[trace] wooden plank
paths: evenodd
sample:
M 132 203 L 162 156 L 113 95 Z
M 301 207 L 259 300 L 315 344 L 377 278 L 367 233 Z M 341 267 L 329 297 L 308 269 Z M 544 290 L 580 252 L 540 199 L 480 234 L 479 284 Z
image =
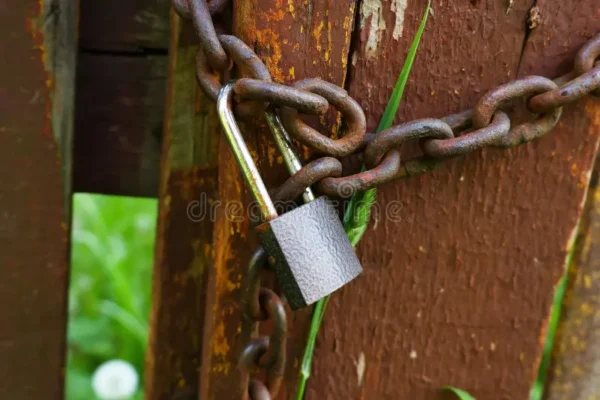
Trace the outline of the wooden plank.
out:
M 3 322 L 0 332 L 0 397 L 21 400 L 37 398 L 58 400 L 63 398 L 63 382 L 65 351 L 68 268 L 69 175 L 76 38 L 76 2 L 72 1 L 25 1 L 0 3 L 0 25 L 4 28 L 0 40 L 0 52 L 6 61 L 0 65 L 0 150 L 3 166 L 0 171 L 0 266 L 0 312 Z
M 572 251 L 572 260 L 568 276 L 568 285 L 559 326 L 554 344 L 552 365 L 549 371 L 546 398 L 551 400 L 564 399 L 588 399 L 598 392 L 597 372 L 594 366 L 598 360 L 598 318 L 594 317 L 598 302 L 598 265 L 597 261 L 598 219 L 598 197 L 597 178 L 598 164 L 596 164 L 596 174 L 587 197 L 587 204 L 578 232 L 574 232 L 566 248 Z M 559 2 L 541 3 L 540 13 L 542 23 L 530 38 L 529 48 L 523 63 L 528 72 L 536 73 L 538 69 L 550 70 L 554 75 L 566 72 L 572 67 L 569 63 L 557 63 L 552 60 L 573 56 L 577 48 L 589 37 L 600 31 L 600 7 L 596 1 L 578 2 L 577 6 L 569 7 Z M 570 147 L 577 150 L 570 153 L 574 178 L 580 177 L 582 185 L 587 180 L 593 158 L 593 153 L 586 157 L 583 166 L 575 154 L 593 151 L 593 140 L 600 135 L 600 101 L 590 98 L 566 109 L 556 135 L 572 138 Z M 584 198 L 577 192 L 578 200 Z
M 160 148 L 162 132 L 167 60 L 165 56 L 121 56 L 83 53 L 79 55 L 78 80 L 78 103 L 75 128 L 76 132 L 74 166 L 73 174 L 75 191 L 138 196 L 156 196 L 158 191 Z
M 147 399 L 197 399 L 202 340 L 208 270 L 212 268 L 213 252 L 212 241 L 214 217 L 210 211 L 217 198 L 217 148 L 219 135 L 214 107 L 207 107 L 198 91 L 195 78 L 195 56 L 197 47 L 193 29 L 173 14 L 171 18 L 172 35 L 168 77 L 165 128 L 162 147 L 160 190 L 160 205 L 153 284 L 153 303 L 150 327 L 150 343 L 147 354 L 145 393 Z
M 301 78 L 318 76 L 342 86 L 345 80 L 356 2 L 352 0 L 337 1 L 315 0 L 303 3 L 292 1 L 284 5 L 278 0 L 257 2 L 243 1 L 234 3 L 235 35 L 254 46 L 255 51 L 263 59 L 275 81 L 289 83 Z M 224 210 L 217 215 L 213 245 L 215 249 L 214 267 L 209 280 L 205 329 L 203 359 L 200 374 L 200 399 L 242 399 L 247 390 L 247 375 L 236 368 L 238 356 L 248 342 L 249 326 L 240 309 L 243 279 L 251 255 L 256 245 L 256 235 L 252 232 L 248 218 L 233 220 Z M 242 123 L 241 127 L 251 148 L 257 156 L 264 179 L 269 187 L 288 177 L 280 159 L 277 155 L 264 121 L 258 119 Z M 306 309 L 289 315 L 290 336 L 284 382 L 278 398 L 292 398 L 298 377 L 300 355 L 305 344 L 306 333 L 312 310 Z M 222 143 L 219 153 L 219 193 L 222 204 L 248 204 L 249 197 L 228 144 Z M 322 121 L 332 131 L 337 119 L 333 116 Z M 267 287 L 272 280 L 265 280 Z
M 526 399 L 537 372 L 544 332 L 556 284 L 563 271 L 566 254 L 576 226 L 598 140 L 598 131 L 591 127 L 589 105 L 571 106 L 559 128 L 543 139 L 510 151 L 488 150 L 448 162 L 438 171 L 384 187 L 377 193 L 381 210 L 401 209 L 400 216 L 382 215 L 359 247 L 366 274 L 333 298 L 318 345 L 317 357 L 308 397 L 434 399 L 443 385 L 454 385 L 470 391 L 476 398 Z M 598 29 L 595 18 L 570 20 L 568 10 L 576 7 L 557 1 L 538 2 L 542 15 L 551 8 L 567 16 L 561 25 L 542 19 L 555 34 L 550 38 L 534 31 L 527 38 L 523 23 L 533 2 L 511 2 L 510 10 L 503 2 L 433 1 L 434 14 L 420 48 L 398 121 L 428 116 L 439 116 L 469 107 L 487 89 L 526 73 L 553 74 L 585 38 Z M 410 1 L 405 11 L 395 2 L 383 2 L 381 9 L 366 1 L 362 6 L 360 40 L 354 54 L 349 90 L 366 109 L 370 128 L 374 128 L 382 112 L 417 25 L 423 4 Z M 592 1 L 576 3 L 587 15 L 595 15 Z M 557 39 L 558 54 L 537 42 L 538 34 L 545 44 Z
M 194 107 L 197 91 L 194 79 L 194 65 L 197 40 L 190 23 L 183 23 L 174 16 L 168 91 L 167 116 L 163 153 L 160 220 L 154 288 L 154 302 L 145 394 L 151 399 L 161 399 L 172 395 L 208 399 L 239 398 L 245 390 L 243 377 L 236 367 L 237 358 L 246 341 L 247 329 L 241 331 L 242 315 L 239 307 L 241 284 L 250 255 L 256 242 L 247 218 L 238 219 L 230 205 L 247 204 L 249 198 L 227 144 L 216 147 L 218 135 L 214 105 L 209 103 L 201 96 Z M 249 2 L 236 2 L 234 11 L 238 34 L 251 44 L 264 56 L 275 79 L 287 81 L 317 73 L 341 85 L 344 80 L 354 12 L 354 1 L 330 3 L 324 0 L 311 1 L 309 7 L 286 8 L 280 11 L 278 1 L 261 2 L 254 8 L 248 7 Z M 259 126 L 244 125 L 250 147 L 264 155 L 270 151 L 263 121 Z M 214 218 L 192 221 L 186 210 L 196 200 L 216 205 Z M 273 157 L 262 157 L 261 168 L 267 172 L 268 182 L 284 177 L 284 167 Z M 328 13 L 342 18 L 331 22 L 333 27 L 327 36 L 320 22 Z M 295 380 L 297 375 L 297 360 L 289 358 L 288 378 Z M 310 312 L 306 310 L 294 317 L 306 327 Z M 288 35 L 291 24 L 294 41 L 282 44 L 283 30 Z M 290 344 L 296 347 L 295 354 L 305 343 L 301 335 L 300 340 Z M 305 65 L 298 65 L 291 60 L 300 56 L 305 60 Z M 327 61 L 321 54 L 323 48 L 331 53 Z M 274 19 L 278 25 L 279 33 L 271 29 Z
M 600 306 L 598 295 L 600 288 L 599 284 L 600 268 L 597 242 L 600 235 L 600 192 L 598 186 L 598 163 L 596 165 L 588 198 L 576 241 L 567 279 L 567 286 L 561 313 L 560 321 L 554 342 L 551 367 L 548 374 L 546 399 L 586 399 L 598 392 L 598 381 L 595 367 L 599 357 L 598 349 L 600 348 L 599 337 L 600 326 L 597 317 Z
M 87 0 L 81 4 L 80 18 L 81 18 L 80 42 L 82 49 L 89 49 L 109 51 L 135 51 L 167 49 L 169 42 L 169 20 L 168 16 L 171 4 L 171 0 L 155 0 L 133 1 L 111 0 Z

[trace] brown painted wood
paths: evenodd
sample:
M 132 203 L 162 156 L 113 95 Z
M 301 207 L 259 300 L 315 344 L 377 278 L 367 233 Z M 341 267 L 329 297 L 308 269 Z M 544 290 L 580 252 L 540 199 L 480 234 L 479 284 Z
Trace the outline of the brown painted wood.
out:
M 68 273 L 69 195 L 70 147 L 72 119 L 77 1 L 34 1 L 24 0 L 0 3 L 0 25 L 4 34 L 0 37 L 0 51 L 4 61 L 0 66 L 0 157 L 2 164 L 0 171 L 0 309 L 2 320 L 0 331 L 0 397 L 19 400 L 40 399 L 58 400 L 63 398 Z
M 435 399 L 444 384 L 464 388 L 480 399 L 526 399 L 535 378 L 554 289 L 564 269 L 564 261 L 578 221 L 599 133 L 591 127 L 591 103 L 581 103 L 565 111 L 565 119 L 555 131 L 543 139 L 510 151 L 488 150 L 446 163 L 441 169 L 427 175 L 386 186 L 377 193 L 382 211 L 394 204 L 401 210 L 394 220 L 384 212 L 358 247 L 366 270 L 365 276 L 334 296 L 324 323 L 308 398 L 392 398 Z M 564 1 L 538 2 L 542 15 L 562 14 L 561 23 L 548 17 L 540 22 L 548 27 L 526 36 L 523 23 L 532 4 L 514 2 L 508 11 L 504 2 L 433 1 L 434 17 L 428 25 L 397 121 L 444 114 L 470 107 L 485 90 L 521 74 L 554 74 L 580 44 L 598 30 L 593 2 L 576 2 L 586 17 L 574 18 Z M 360 39 L 354 54 L 350 91 L 367 110 L 370 127 L 375 128 L 417 25 L 423 5 L 410 1 L 404 15 L 403 35 L 396 40 L 393 33 L 399 17 L 386 1 L 380 16 L 364 3 Z M 388 28 L 380 32 L 373 24 L 384 25 Z
M 167 49 L 169 41 L 169 22 L 168 15 L 170 8 L 170 0 L 153 0 L 133 1 L 111 0 L 87 0 L 81 4 L 81 15 L 80 44 L 83 49 L 88 49 L 112 51 L 142 51 L 146 49 Z
M 83 53 L 79 55 L 76 130 L 74 164 L 74 187 L 76 191 L 139 196 L 156 196 L 158 191 L 160 148 L 160 141 L 162 136 L 167 59 L 163 56 L 132 56 Z
M 214 107 L 207 107 L 197 89 L 194 69 L 196 49 L 193 29 L 173 14 L 171 20 L 172 32 L 167 94 L 165 129 L 162 148 L 160 191 L 160 205 L 153 284 L 153 304 L 150 327 L 150 344 L 148 349 L 145 388 L 146 399 L 193 399 L 197 398 L 204 318 L 206 304 L 208 272 L 211 267 L 214 254 L 212 243 L 214 217 L 210 210 L 217 198 L 217 149 L 219 136 Z
M 564 399 L 575 400 L 592 398 L 598 393 L 597 364 L 599 343 L 597 310 L 598 300 L 598 228 L 598 195 L 597 180 L 598 164 L 596 164 L 595 177 L 587 197 L 586 210 L 583 215 L 575 242 L 572 246 L 572 260 L 569 271 L 567 287 L 559 325 L 554 343 L 552 358 L 552 365 L 549 371 L 545 398 L 553 400 Z M 545 23 L 539 28 L 537 40 L 532 43 L 538 48 L 544 48 L 544 53 L 557 56 L 572 55 L 572 46 L 576 46 L 588 36 L 600 31 L 600 22 L 598 18 L 589 18 L 593 15 L 600 16 L 600 8 L 596 2 L 583 2 L 576 7 L 566 8 L 557 3 L 545 5 L 542 14 Z M 575 138 L 581 141 L 580 147 L 586 143 L 585 139 L 596 137 L 600 134 L 600 100 L 589 99 L 579 103 L 577 107 L 570 107 L 564 116 L 561 130 L 567 135 L 578 134 Z M 568 64 L 546 66 L 548 60 L 543 58 L 535 60 L 531 58 L 531 65 L 554 68 L 558 74 L 570 69 Z M 553 26 L 578 27 L 571 30 L 569 35 L 558 35 Z M 572 166 L 572 173 L 576 176 L 581 172 L 581 164 L 574 162 Z M 554 40 L 548 40 L 551 36 Z

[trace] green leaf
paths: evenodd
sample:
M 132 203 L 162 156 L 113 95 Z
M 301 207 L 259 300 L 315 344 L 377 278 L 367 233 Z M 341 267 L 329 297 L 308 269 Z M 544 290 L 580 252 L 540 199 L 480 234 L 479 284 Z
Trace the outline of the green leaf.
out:
M 69 321 L 68 329 L 68 338 L 69 348 L 79 353 L 84 353 L 90 357 L 102 359 L 108 358 L 114 353 L 115 349 L 113 341 L 113 332 L 110 331 L 109 325 L 105 319 L 101 318 L 97 318 L 93 319 L 84 317 L 80 317 Z
M 569 276 L 569 271 L 572 266 L 573 259 L 576 248 L 575 242 L 569 250 L 566 263 L 567 267 L 556 289 L 549 323 L 546 335 L 542 357 L 538 371 L 537 379 L 530 393 L 530 400 L 542 400 L 546 384 L 547 376 L 550 365 L 556 332 L 560 319 L 562 306 L 564 299 Z M 580 226 L 578 226 L 575 237 L 578 238 Z
M 356 246 L 366 231 L 370 220 L 372 207 L 376 200 L 376 189 L 371 189 L 365 192 L 356 193 L 350 200 L 344 216 L 344 229 L 353 246 Z M 422 36 L 425 28 L 431 5 L 431 0 L 429 0 L 420 25 L 411 45 L 408 54 L 389 101 L 377 129 L 377 133 L 390 127 L 398 110 L 417 51 Z M 296 396 L 297 400 L 303 399 L 307 382 L 310 376 L 316 338 L 324 317 L 325 311 L 330 297 L 328 296 L 315 304 L 308 338 L 300 371 L 300 380 Z
M 126 329 L 128 335 L 136 339 L 142 349 L 145 349 L 147 342 L 147 324 L 136 319 L 136 317 L 120 306 L 112 301 L 105 300 L 100 303 L 100 309 L 102 313 L 116 322 L 121 326 Z
M 465 391 L 451 386 L 446 386 L 441 389 L 447 391 L 454 393 L 460 400 L 476 400 L 475 398 Z
M 392 126 L 394 118 L 396 114 L 404 92 L 413 63 L 415 59 L 419 44 L 425 28 L 431 7 L 431 0 L 429 0 L 426 10 L 422 18 L 420 25 L 411 45 L 406 59 L 393 91 L 392 95 L 388 103 L 378 126 L 377 132 L 387 129 Z
M 368 226 L 370 220 L 372 207 L 376 200 L 376 189 L 371 189 L 365 192 L 356 194 L 351 198 L 344 216 L 344 228 L 349 239 L 353 246 L 356 246 L 364 234 Z
M 394 88 L 393 92 L 378 126 L 376 134 L 391 127 L 398 110 L 416 55 L 421 38 L 424 32 L 430 10 L 431 1 L 429 1 L 417 32 L 410 47 L 407 58 L 403 66 Z M 367 190 L 369 191 L 356 193 L 350 200 L 344 219 L 345 230 L 354 246 L 359 242 L 367 228 L 370 220 L 372 206 L 376 200 L 376 189 Z

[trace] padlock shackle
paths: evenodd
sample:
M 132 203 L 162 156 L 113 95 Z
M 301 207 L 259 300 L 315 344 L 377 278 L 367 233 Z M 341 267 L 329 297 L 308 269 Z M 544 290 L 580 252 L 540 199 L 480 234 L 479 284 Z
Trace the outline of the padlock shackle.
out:
M 217 105 L 218 115 L 225 135 L 231 147 L 240 168 L 243 176 L 251 191 L 253 196 L 259 207 L 262 217 L 268 221 L 278 217 L 276 209 L 269 195 L 268 191 L 250 154 L 238 126 L 233 113 L 232 108 L 233 87 L 235 83 L 230 83 L 222 87 L 217 100 Z
M 290 174 L 292 175 L 301 170 L 303 166 L 293 147 L 293 144 L 289 135 L 285 129 L 277 113 L 272 106 L 268 106 L 265 112 L 265 118 L 268 124 L 276 145 L 280 151 L 285 164 Z M 315 200 L 315 196 L 310 187 L 307 187 L 302 196 L 305 203 L 307 203 Z

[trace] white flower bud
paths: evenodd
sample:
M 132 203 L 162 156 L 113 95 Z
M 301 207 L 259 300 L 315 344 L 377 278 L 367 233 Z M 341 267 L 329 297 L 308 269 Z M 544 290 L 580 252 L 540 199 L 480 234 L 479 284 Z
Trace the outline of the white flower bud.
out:
M 92 387 L 96 397 L 102 400 L 127 400 L 134 396 L 138 388 L 139 379 L 135 368 L 128 362 L 121 360 L 111 360 L 104 363 L 97 368 L 92 377 Z

